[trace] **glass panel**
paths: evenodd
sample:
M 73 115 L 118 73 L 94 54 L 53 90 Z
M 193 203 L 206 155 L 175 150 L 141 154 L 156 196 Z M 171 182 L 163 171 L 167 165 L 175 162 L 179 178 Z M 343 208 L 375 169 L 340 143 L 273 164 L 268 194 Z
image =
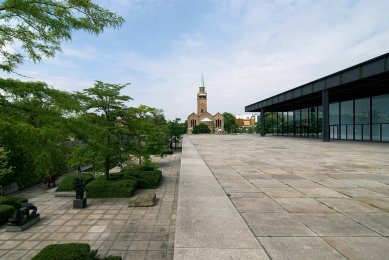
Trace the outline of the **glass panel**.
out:
M 382 124 L 382 141 L 389 141 L 389 124 Z
M 301 109 L 301 136 L 306 137 L 308 132 L 308 108 L 304 108 L 306 109 Z
M 373 123 L 389 123 L 389 94 L 386 95 L 376 96 L 372 98 L 372 117 Z
M 363 140 L 362 137 L 363 125 L 361 124 L 356 124 L 355 127 L 355 140 Z
M 366 141 L 370 141 L 370 125 L 363 125 L 363 140 Z
M 351 100 L 347 101 L 341 102 L 341 139 L 345 139 L 352 140 L 353 138 L 353 100 Z
M 277 112 L 278 123 L 277 126 L 277 135 L 282 135 L 282 124 L 283 118 L 282 114 L 284 113 L 280 112 Z
M 372 140 L 375 141 L 380 141 L 380 124 L 372 124 Z
M 335 103 L 330 103 L 329 106 L 329 116 L 330 134 L 330 138 L 334 139 L 338 139 L 340 137 L 338 136 L 339 130 L 339 126 L 338 128 L 339 122 L 339 103 L 337 102 Z
M 300 110 L 295 110 L 294 113 L 294 120 L 295 130 L 296 136 L 300 136 L 300 125 L 301 115 Z
M 389 94 L 385 94 L 387 95 L 376 96 L 372 98 L 372 110 L 373 136 L 373 140 L 378 141 L 382 140 L 383 141 L 388 141 L 389 137 L 388 125 L 386 124 L 389 124 Z
M 329 104 L 329 122 L 330 125 L 338 125 L 339 123 L 339 103 L 337 102 L 335 103 L 333 103 Z
M 358 140 L 362 140 L 369 141 L 370 139 L 370 98 L 362 98 L 364 99 L 359 99 L 355 100 L 355 139 Z
M 314 137 L 318 136 L 317 135 L 317 109 L 316 107 L 312 107 L 310 108 L 309 109 L 309 127 L 308 132 L 309 130 L 309 136 Z
M 288 111 L 287 114 L 287 134 L 289 135 L 293 135 L 293 111 Z
M 323 113 L 322 106 L 318 106 L 318 124 L 317 128 L 318 126 L 317 133 L 318 131 L 318 136 L 320 139 L 322 132 L 322 127 Z

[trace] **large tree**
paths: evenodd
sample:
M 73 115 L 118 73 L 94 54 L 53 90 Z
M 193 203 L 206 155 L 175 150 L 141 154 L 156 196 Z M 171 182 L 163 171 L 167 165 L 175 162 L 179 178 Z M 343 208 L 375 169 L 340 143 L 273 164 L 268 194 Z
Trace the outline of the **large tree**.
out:
M 125 116 L 127 108 L 127 102 L 133 98 L 125 95 L 121 95 L 121 90 L 129 84 L 113 84 L 96 81 L 95 86 L 91 88 L 86 89 L 80 94 L 84 99 L 85 114 L 79 118 L 81 122 L 85 122 L 88 124 L 79 131 L 88 133 L 87 134 L 79 133 L 83 138 L 86 143 L 86 147 L 82 148 L 88 155 L 89 158 L 93 157 L 94 165 L 97 166 L 102 164 L 106 177 L 109 178 L 109 171 L 111 167 L 115 166 L 118 157 L 125 152 L 123 142 L 127 134 L 127 129 L 123 123 L 123 117 Z
M 224 128 L 227 133 L 236 133 L 238 127 L 236 123 L 235 116 L 233 114 L 226 112 L 223 113 L 224 121 Z
M 0 145 L 5 147 L 9 152 L 9 164 L 14 167 L 14 172 L 18 181 L 21 186 L 30 185 L 39 181 L 44 177 L 63 173 L 66 169 L 66 160 L 65 156 L 67 148 L 65 142 L 70 135 L 67 125 L 68 118 L 77 113 L 80 109 L 77 97 L 73 94 L 53 89 L 41 82 L 23 82 L 11 79 L 0 79 L 0 87 L 2 94 L 0 97 Z
M 187 127 L 186 127 L 185 123 L 180 123 L 181 118 L 175 118 L 177 119 L 168 122 L 167 125 L 168 129 L 169 145 L 172 150 L 173 146 L 173 142 L 175 144 L 175 150 L 177 145 L 180 141 L 181 135 L 185 134 L 186 132 Z
M 108 27 L 116 28 L 122 25 L 124 19 L 116 14 L 102 7 L 90 0 L 5 0 L 0 3 L 0 69 L 9 72 L 14 70 L 16 66 L 22 63 L 25 57 L 35 62 L 39 61 L 44 57 L 50 57 L 54 56 L 56 52 L 61 51 L 61 42 L 65 40 L 70 40 L 72 36 L 72 32 L 76 30 L 84 30 L 91 33 L 98 34 Z

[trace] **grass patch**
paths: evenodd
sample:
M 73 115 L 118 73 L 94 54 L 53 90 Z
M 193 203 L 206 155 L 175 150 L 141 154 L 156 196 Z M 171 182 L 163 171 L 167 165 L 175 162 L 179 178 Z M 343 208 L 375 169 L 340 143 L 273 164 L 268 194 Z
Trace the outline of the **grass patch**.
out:
M 88 184 L 86 186 L 87 193 L 87 197 L 92 198 L 119 198 L 130 197 L 136 191 L 138 181 L 134 178 L 125 178 L 114 180 L 107 180 L 105 176 L 100 176 Z
M 84 180 L 85 183 L 88 183 L 94 179 L 93 175 L 89 173 L 78 173 L 76 174 L 68 174 L 64 176 L 58 186 L 57 191 L 61 192 L 64 191 L 75 191 L 74 186 L 74 179 L 77 178 Z
M 31 259 L 36 260 L 72 260 L 76 259 L 91 260 L 119 260 L 123 259 L 119 256 L 108 256 L 101 259 L 97 254 L 97 250 L 91 250 L 90 245 L 83 243 L 70 243 L 66 244 L 54 244 L 48 245 L 44 248 L 36 255 Z

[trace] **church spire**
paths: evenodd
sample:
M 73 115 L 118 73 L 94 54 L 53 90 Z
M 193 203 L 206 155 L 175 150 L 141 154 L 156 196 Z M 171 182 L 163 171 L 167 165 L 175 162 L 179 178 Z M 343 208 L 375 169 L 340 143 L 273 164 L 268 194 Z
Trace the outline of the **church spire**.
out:
M 205 87 L 203 75 L 201 72 L 201 86 L 204 87 Z

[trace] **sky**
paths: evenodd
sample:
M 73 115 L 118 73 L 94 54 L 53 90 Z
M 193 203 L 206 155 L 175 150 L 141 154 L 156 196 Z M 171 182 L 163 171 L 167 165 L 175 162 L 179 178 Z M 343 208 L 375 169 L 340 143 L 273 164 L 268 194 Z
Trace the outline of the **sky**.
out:
M 389 24 L 388 19 L 389 1 L 385 0 L 235 0 L 97 0 L 99 4 L 121 15 L 126 21 L 120 29 L 107 29 L 98 36 L 81 31 L 74 33 L 71 41 L 63 42 L 62 51 L 53 58 L 45 58 L 40 63 L 26 62 L 17 68 L 17 72 L 29 77 L 21 80 L 43 81 L 55 88 L 68 91 L 79 91 L 93 86 L 96 80 L 117 84 L 132 83 L 123 90 L 123 94 L 131 96 L 134 100 L 130 102 L 130 106 L 146 105 L 163 109 L 167 119 L 181 118 L 183 122 L 189 114 L 196 111 L 196 95 L 203 75 L 208 98 L 208 111 L 212 114 L 227 112 L 234 114 L 243 114 L 245 106 L 251 104 L 380 55 L 389 52 Z M 20 78 L 16 74 L 0 72 L 0 77 Z

